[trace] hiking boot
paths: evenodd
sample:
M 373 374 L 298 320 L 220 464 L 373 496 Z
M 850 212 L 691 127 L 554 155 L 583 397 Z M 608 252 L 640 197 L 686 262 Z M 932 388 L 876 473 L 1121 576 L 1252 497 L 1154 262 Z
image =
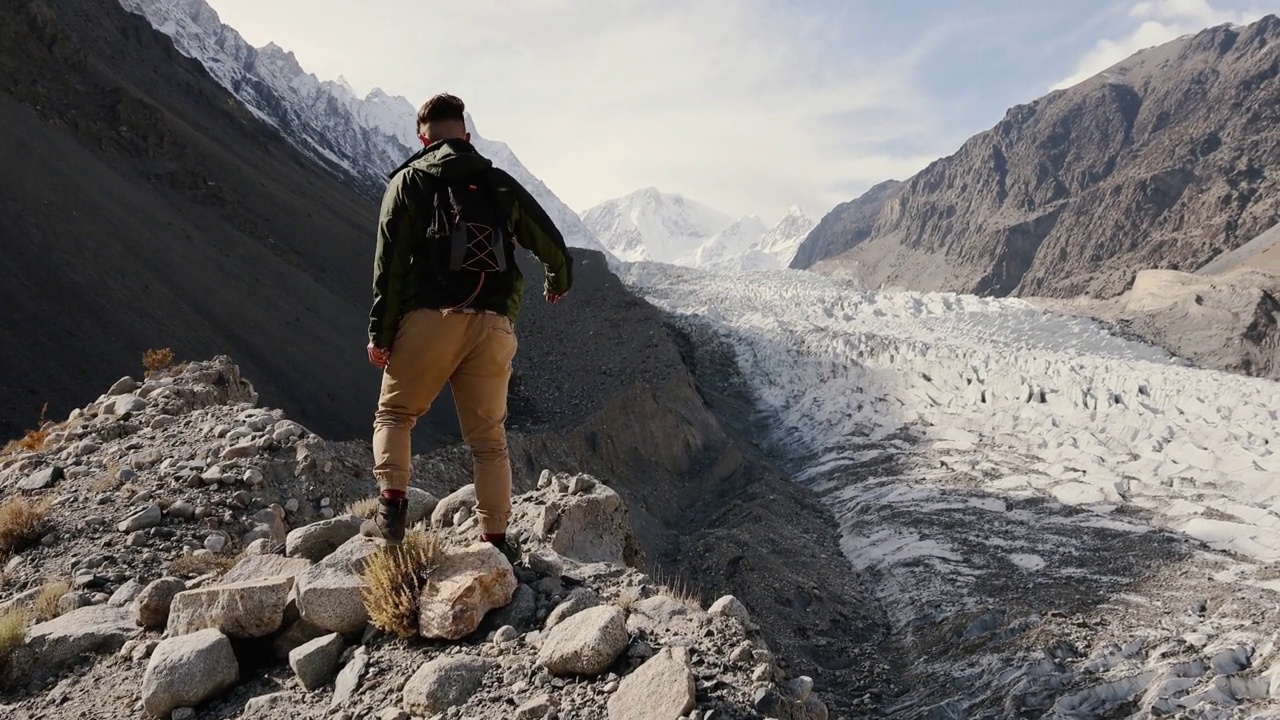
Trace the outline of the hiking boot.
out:
M 501 551 L 504 556 L 512 565 L 518 564 L 522 556 L 522 549 L 519 540 L 513 536 L 509 535 L 482 535 L 482 540 L 488 542 Z
M 380 496 L 378 509 L 374 518 L 366 520 L 362 523 L 360 531 L 363 536 L 383 539 L 388 546 L 400 546 L 403 542 L 405 536 L 408 513 L 408 498 L 391 499 Z

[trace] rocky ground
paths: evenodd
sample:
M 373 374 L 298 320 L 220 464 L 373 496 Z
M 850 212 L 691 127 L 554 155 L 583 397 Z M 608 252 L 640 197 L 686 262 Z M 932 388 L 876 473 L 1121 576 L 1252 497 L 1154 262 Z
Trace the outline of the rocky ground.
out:
M 368 460 L 350 445 L 326 443 L 280 413 L 255 407 L 256 392 L 229 360 L 221 358 L 155 374 L 141 383 L 128 378 L 51 430 L 40 452 L 16 452 L 0 461 L 0 496 L 48 508 L 40 532 L 7 562 L 0 585 L 0 613 L 32 615 L 21 644 L 9 649 L 0 714 L 14 719 L 171 717 L 176 718 L 687 718 L 827 718 L 828 712 L 808 676 L 790 675 L 744 604 L 728 595 L 705 610 L 694 592 L 652 579 L 621 496 L 591 476 L 542 472 L 534 488 L 516 498 L 512 529 L 524 539 L 526 556 L 513 571 L 491 547 L 475 544 L 474 495 L 468 486 L 439 498 L 452 481 L 445 460 L 418 458 L 421 471 L 444 487 L 414 488 L 410 513 L 439 537 L 447 560 L 436 561 L 408 622 L 417 630 L 409 640 L 379 629 L 361 592 L 370 567 L 388 552 L 358 533 Z M 41 590 L 60 580 L 54 610 L 40 600 Z

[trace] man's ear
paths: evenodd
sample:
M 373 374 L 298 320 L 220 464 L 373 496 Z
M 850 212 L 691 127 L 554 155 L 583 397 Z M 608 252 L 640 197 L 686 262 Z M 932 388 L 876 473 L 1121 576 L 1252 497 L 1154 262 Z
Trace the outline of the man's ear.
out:
M 471 142 L 471 133 L 467 132 L 463 134 L 467 142 Z
M 419 134 L 418 136 L 424 147 L 429 146 L 431 142 L 430 138 L 423 134 Z

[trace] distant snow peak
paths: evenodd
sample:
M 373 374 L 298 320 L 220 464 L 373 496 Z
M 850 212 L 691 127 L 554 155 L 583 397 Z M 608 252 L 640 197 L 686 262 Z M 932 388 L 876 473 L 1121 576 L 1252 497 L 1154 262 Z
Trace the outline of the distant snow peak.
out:
M 304 70 L 295 55 L 273 42 L 253 49 L 235 29 L 225 25 L 205 0 L 119 0 L 126 10 L 143 15 L 156 29 L 170 36 L 179 51 L 200 62 L 219 83 L 236 95 L 254 115 L 276 128 L 290 143 L 322 165 L 351 179 L 356 188 L 372 198 L 381 197 L 389 174 L 420 147 L 416 130 L 416 107 L 404 97 L 393 96 L 376 87 L 362 100 L 344 76 L 324 81 Z M 526 187 L 556 224 L 570 246 L 605 250 L 579 217 L 525 167 L 507 145 L 488 140 L 472 130 L 476 148 Z
M 797 205 L 793 205 L 779 222 L 770 229 L 759 216 L 751 215 L 739 219 L 678 194 L 662 192 L 654 187 L 645 187 L 626 196 L 604 202 L 583 213 L 584 222 L 616 256 L 628 262 L 650 261 L 716 270 L 752 270 L 786 268 L 801 243 L 816 224 Z

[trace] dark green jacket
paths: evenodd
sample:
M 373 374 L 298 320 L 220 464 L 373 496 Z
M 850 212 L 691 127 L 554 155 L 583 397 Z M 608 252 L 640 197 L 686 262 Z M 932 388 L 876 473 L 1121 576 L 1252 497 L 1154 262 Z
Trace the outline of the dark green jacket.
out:
M 373 282 L 374 300 L 370 315 L 369 336 L 375 347 L 391 348 L 402 315 L 418 308 L 448 309 L 467 299 L 446 291 L 447 268 L 436 267 L 423 249 L 433 212 L 434 178 L 483 177 L 493 188 L 500 212 L 509 218 L 508 229 L 520 246 L 529 249 L 543 264 L 546 276 L 544 293 L 563 294 L 570 289 L 572 280 L 572 258 L 558 229 L 532 196 L 520 184 L 463 140 L 442 140 L 422 150 L 394 172 L 383 199 L 378 230 Z M 487 283 L 482 292 L 468 307 L 498 312 L 517 322 L 524 278 L 513 261 L 508 272 Z

